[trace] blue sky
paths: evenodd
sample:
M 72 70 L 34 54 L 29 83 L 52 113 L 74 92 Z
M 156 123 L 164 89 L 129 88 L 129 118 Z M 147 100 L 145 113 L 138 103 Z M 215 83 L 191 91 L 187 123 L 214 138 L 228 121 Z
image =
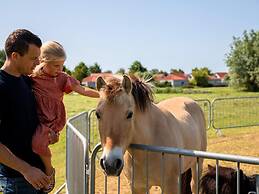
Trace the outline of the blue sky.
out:
M 101 67 L 103 71 L 108 70 L 116 71 L 121 67 L 127 70 L 134 60 L 138 60 L 150 70 L 154 68 L 170 72 L 171 68 L 180 68 L 189 73 L 193 67 L 208 67 L 213 71 L 227 71 L 227 67 L 224 61 L 226 52 L 228 53 L 234 36 L 241 36 L 244 30 L 259 30 L 259 0 L 253 0 L 222 0 L 212 1 L 198 0 L 194 1 L 188 0 L 139 0 L 123 1 L 119 0 L 99 1 L 90 1 L 86 0 L 78 1 L 46 0 L 42 1 L 28 0 L 24 1 L 14 0 L 1 2 L 0 41 L 0 48 L 4 48 L 4 42 L 10 32 L 18 28 L 27 28 L 39 36 L 43 42 L 49 40 L 55 40 L 61 43 L 65 47 L 68 57 L 65 65 L 72 70 L 80 61 L 84 61 L 88 66 L 97 62 Z

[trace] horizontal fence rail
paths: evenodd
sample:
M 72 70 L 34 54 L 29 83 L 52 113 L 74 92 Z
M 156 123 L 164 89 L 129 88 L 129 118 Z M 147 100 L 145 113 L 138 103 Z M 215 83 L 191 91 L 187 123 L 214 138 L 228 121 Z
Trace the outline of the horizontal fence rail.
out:
M 259 165 L 259 158 L 253 157 L 248 157 L 236 155 L 224 154 L 200 151 L 191 150 L 169 147 L 153 146 L 147 145 L 137 144 L 133 144 L 129 147 L 134 150 L 139 150 L 143 151 L 143 154 L 154 153 L 152 152 L 161 154 L 161 180 L 163 180 L 163 175 L 166 170 L 163 165 L 164 161 L 163 158 L 167 155 L 177 155 L 178 157 L 179 165 L 180 169 L 178 173 L 178 194 L 181 194 L 182 190 L 181 184 L 183 173 L 181 170 L 182 162 L 181 158 L 185 156 L 194 157 L 196 158 L 196 170 L 198 174 L 200 169 L 199 162 L 200 159 L 211 159 L 216 161 L 216 193 L 219 194 L 219 177 L 218 179 L 219 171 L 219 161 L 228 161 L 236 163 L 237 177 L 237 194 L 240 194 L 240 164 L 248 164 Z M 90 180 L 91 184 L 90 194 L 96 194 L 95 185 L 95 181 L 96 167 L 95 167 L 97 155 L 101 149 L 101 145 L 97 144 L 92 153 L 91 162 L 92 166 L 91 167 L 91 176 Z M 148 159 L 144 160 L 146 161 L 142 161 L 146 164 L 146 193 L 149 193 L 149 180 Z M 131 183 L 132 193 L 134 193 L 133 186 L 134 188 L 134 162 L 132 168 L 133 174 L 132 172 Z M 109 193 L 107 186 L 107 176 L 105 175 L 104 189 L 103 193 Z M 256 186 L 257 192 L 255 193 L 259 194 L 259 175 L 256 176 L 257 181 Z M 123 193 L 120 189 L 120 177 L 117 177 L 118 185 L 117 193 Z M 200 189 L 198 183 L 195 189 L 198 194 Z M 161 190 L 163 194 L 163 183 L 162 185 Z M 199 183 L 200 174 L 197 178 Z M 132 156 L 132 161 L 134 161 L 134 156 Z

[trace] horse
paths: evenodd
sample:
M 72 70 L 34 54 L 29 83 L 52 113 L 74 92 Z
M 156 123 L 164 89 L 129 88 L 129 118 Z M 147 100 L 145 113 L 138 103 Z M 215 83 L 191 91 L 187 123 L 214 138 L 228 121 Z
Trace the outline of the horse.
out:
M 236 194 L 237 192 L 237 172 L 236 170 L 232 168 L 219 166 L 219 176 L 218 181 L 219 179 L 218 188 L 218 193 L 223 194 Z M 216 192 L 216 167 L 214 167 L 210 165 L 208 165 L 208 170 L 202 177 L 200 181 L 201 194 L 215 194 Z M 240 170 L 240 194 L 248 194 L 248 192 L 252 191 L 256 192 L 256 175 L 247 176 L 242 172 L 244 171 Z
M 160 186 L 165 194 L 177 193 L 178 174 L 179 170 L 178 155 L 164 154 L 164 177 L 160 176 L 162 171 L 161 162 L 162 153 L 149 152 L 146 154 L 141 150 L 134 150 L 130 148 L 130 144 L 143 144 L 157 146 L 173 147 L 206 151 L 207 145 L 207 140 L 205 120 L 203 112 L 199 105 L 192 99 L 185 97 L 178 97 L 162 101 L 155 105 L 152 90 L 148 83 L 135 76 L 123 75 L 122 79 L 116 78 L 111 78 L 105 81 L 102 77 L 98 77 L 96 83 L 96 87 L 99 92 L 100 98 L 96 110 L 96 115 L 98 122 L 100 139 L 103 151 L 100 162 L 101 167 L 108 176 L 119 176 L 123 168 L 124 173 L 132 186 L 132 191 L 136 194 L 142 194 L 146 192 L 146 171 L 148 172 L 148 190 L 153 186 Z M 192 175 L 190 186 L 194 194 L 197 183 L 196 178 L 198 175 L 195 169 L 196 158 L 188 157 L 182 157 L 182 172 L 187 172 L 189 168 Z M 132 174 L 132 157 L 134 154 L 134 183 L 130 182 Z M 199 175 L 202 171 L 203 160 L 199 159 L 200 170 Z M 147 157 L 148 159 L 148 169 L 146 170 L 145 163 Z

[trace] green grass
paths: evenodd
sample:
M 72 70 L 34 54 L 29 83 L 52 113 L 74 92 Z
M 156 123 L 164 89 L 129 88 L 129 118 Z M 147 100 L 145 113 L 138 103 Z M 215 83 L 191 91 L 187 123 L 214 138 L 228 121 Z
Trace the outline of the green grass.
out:
M 187 89 L 183 89 L 183 94 L 155 94 L 155 103 L 165 99 L 176 96 L 186 96 L 190 97 L 194 99 L 207 99 L 211 100 L 218 97 L 226 97 L 249 96 L 259 96 L 259 93 L 246 92 L 240 91 L 236 91 L 227 87 L 222 88 L 203 88 Z M 56 186 L 55 190 L 64 183 L 65 179 L 65 159 L 66 155 L 65 140 L 65 130 L 62 130 L 60 137 L 60 141 L 51 147 L 52 153 L 52 158 L 53 164 L 56 169 Z M 81 112 L 89 110 L 96 107 L 98 100 L 96 99 L 86 97 L 76 94 L 64 95 L 64 101 L 67 113 L 67 118 L 75 115 Z M 227 129 L 223 130 L 224 135 L 233 139 L 237 137 L 240 137 L 250 133 L 250 134 L 254 132 L 258 132 L 258 127 L 256 128 L 243 128 Z M 208 142 L 212 144 L 220 140 L 219 139 L 213 130 L 208 130 Z M 225 148 L 218 146 L 215 149 L 212 145 L 209 151 L 214 151 L 221 152 L 225 151 Z M 227 107 L 220 107 L 219 110 L 220 111 Z M 257 153 L 252 152 L 253 155 L 259 154 Z M 240 120 L 244 118 L 242 118 L 234 118 Z

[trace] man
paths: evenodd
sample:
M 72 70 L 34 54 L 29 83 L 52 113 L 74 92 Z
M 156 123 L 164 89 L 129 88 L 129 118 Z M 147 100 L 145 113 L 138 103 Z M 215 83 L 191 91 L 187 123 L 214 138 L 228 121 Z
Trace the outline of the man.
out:
M 35 35 L 29 31 L 24 29 L 18 29 L 9 35 L 5 43 L 6 60 L 0 71 L 0 187 L 2 187 L 4 194 L 10 193 L 21 194 L 42 194 L 41 189 L 49 184 L 49 178 L 44 172 L 44 166 L 39 156 L 32 151 L 31 143 L 32 137 L 38 124 L 38 121 L 35 101 L 28 76 L 39 63 L 40 48 L 42 44 L 41 40 Z

